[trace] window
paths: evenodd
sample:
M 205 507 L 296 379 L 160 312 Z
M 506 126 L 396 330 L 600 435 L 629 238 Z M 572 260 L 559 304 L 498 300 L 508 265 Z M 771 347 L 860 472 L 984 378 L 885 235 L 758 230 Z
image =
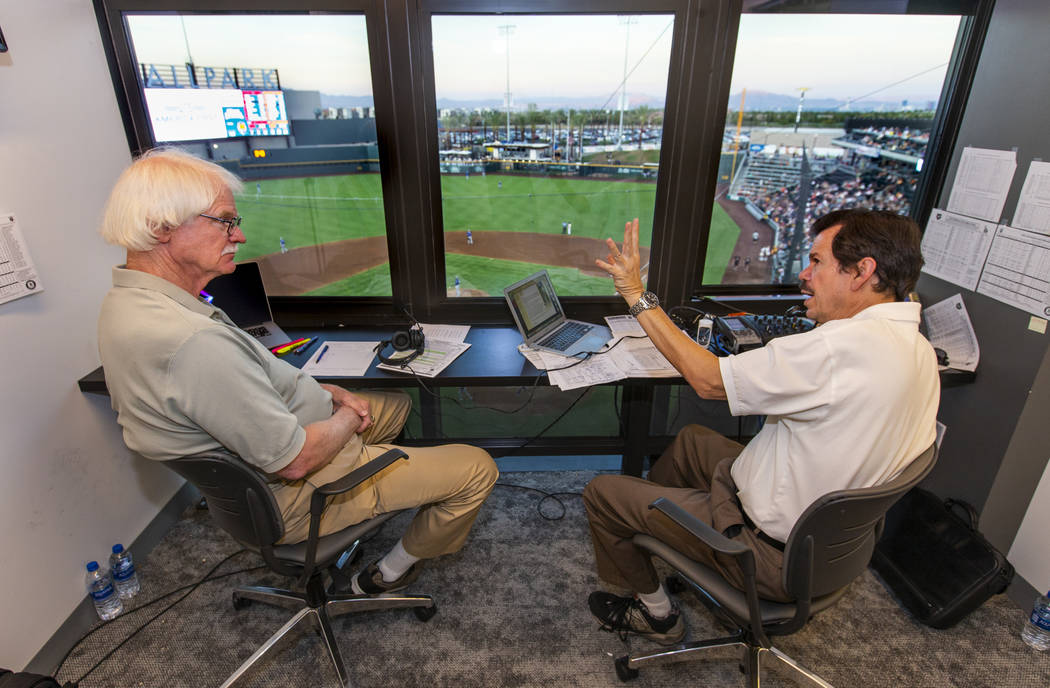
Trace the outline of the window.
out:
M 129 14 L 125 16 L 150 144 L 175 146 L 226 167 L 243 179 L 246 187 L 236 198 L 247 242 L 238 252 L 238 260 L 259 261 L 269 295 L 282 296 L 391 296 L 391 287 L 375 115 L 365 17 L 361 15 L 189 14 Z
M 402 306 L 433 322 L 510 323 L 501 288 L 547 267 L 572 317 L 592 319 L 623 310 L 608 278 L 592 265 L 628 219 L 640 217 L 648 287 L 670 305 L 684 304 L 697 295 L 792 295 L 806 248 L 792 226 L 800 192 L 811 217 L 857 192 L 921 219 L 928 213 L 947 167 L 993 2 L 989 0 L 921 0 L 834 2 L 827 0 L 565 0 L 555 6 L 546 1 L 428 0 L 396 6 L 357 0 L 272 1 L 212 0 L 206 12 L 186 13 L 184 0 L 99 0 L 102 33 L 112 54 L 114 79 L 132 150 L 143 150 L 163 140 L 228 166 L 248 181 L 237 203 L 249 241 L 238 257 L 261 261 L 279 315 L 300 323 L 404 322 Z M 223 116 L 207 133 L 179 129 L 179 107 L 198 108 L 211 97 Z M 286 118 L 261 117 L 283 102 Z M 239 91 L 232 107 L 217 91 Z M 766 185 L 749 184 L 765 167 Z M 801 180 L 803 143 L 808 179 Z M 195 103 L 178 101 L 195 89 Z M 155 110 L 169 119 L 150 121 Z
M 560 295 L 613 295 L 610 279 L 593 262 L 607 254 L 605 237 L 621 238 L 624 221 L 639 216 L 643 256 L 651 244 L 674 16 L 665 14 L 625 14 L 621 15 L 434 15 L 432 26 L 446 288 L 448 297 L 500 296 L 504 287 L 540 269 L 547 269 Z
M 909 214 L 924 170 L 923 164 L 961 19 L 954 15 L 743 14 L 741 18 L 702 280 L 703 285 L 747 285 L 794 284 L 806 263 L 811 240 L 807 230 L 815 218 L 840 207 L 867 207 Z

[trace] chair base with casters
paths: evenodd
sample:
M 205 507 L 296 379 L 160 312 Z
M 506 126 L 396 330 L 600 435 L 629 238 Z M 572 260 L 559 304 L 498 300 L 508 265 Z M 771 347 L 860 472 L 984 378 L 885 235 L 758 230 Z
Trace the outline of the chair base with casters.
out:
M 336 591 L 348 587 L 349 579 L 341 569 L 356 558 L 362 537 L 402 512 L 388 512 L 324 536 L 319 535 L 321 515 L 328 497 L 346 492 L 406 455 L 401 450 L 390 450 L 332 483 L 316 488 L 311 498 L 309 535 L 306 541 L 293 544 L 275 544 L 284 536 L 283 522 L 273 496 L 261 474 L 238 457 L 225 452 L 212 451 L 164 463 L 194 484 L 206 498 L 212 518 L 236 539 L 258 550 L 269 568 L 279 574 L 297 577 L 302 592 L 263 586 L 240 587 L 233 592 L 233 607 L 239 610 L 258 602 L 294 609 L 296 613 L 261 646 L 222 684 L 222 688 L 231 686 L 270 652 L 282 638 L 305 622 L 314 623 L 333 663 L 341 686 L 348 688 L 352 683 L 331 625 L 331 619 L 352 612 L 411 607 L 420 621 L 428 621 L 437 611 L 431 596 L 391 593 L 357 595 Z M 331 590 L 324 587 L 324 576 L 326 569 L 332 580 Z
M 784 547 L 783 587 L 794 599 L 786 604 L 758 598 L 754 554 L 747 545 L 727 538 L 667 499 L 658 499 L 651 505 L 710 548 L 736 558 L 744 575 L 744 590 L 736 589 L 717 571 L 689 557 L 652 536 L 639 533 L 632 538 L 632 543 L 673 567 L 679 575 L 668 579 L 668 592 L 679 592 L 683 580 L 721 624 L 733 632 L 728 636 L 680 644 L 645 653 L 626 655 L 613 659 L 617 675 L 623 682 L 636 678 L 641 667 L 699 658 L 713 651 L 729 648 L 741 651 L 741 669 L 750 688 L 760 687 L 763 665 L 778 665 L 814 685 L 831 688 L 830 684 L 773 646 L 768 637 L 793 633 L 803 627 L 813 615 L 835 604 L 845 593 L 850 583 L 865 570 L 881 533 L 885 513 L 900 497 L 929 474 L 936 460 L 936 448 L 932 445 L 894 478 L 880 486 L 836 491 L 818 498 L 798 519 Z
M 236 589 L 232 595 L 234 609 L 240 610 L 258 602 L 297 610 L 294 616 L 278 630 L 264 643 L 222 684 L 222 688 L 230 687 L 253 666 L 265 657 L 283 637 L 303 623 L 313 622 L 326 647 L 342 686 L 351 686 L 350 679 L 331 626 L 331 619 L 354 612 L 407 608 L 412 608 L 417 618 L 426 623 L 438 611 L 430 595 L 389 593 L 373 595 L 332 592 L 325 589 L 320 571 L 310 577 L 303 592 L 299 592 L 264 586 L 247 586 Z M 339 561 L 353 562 L 359 553 L 360 538 L 402 512 L 398 511 L 383 514 L 343 532 L 354 539 L 349 548 L 340 555 Z M 340 575 L 337 562 L 329 571 L 334 581 L 344 580 L 348 583 L 350 578 Z M 274 555 L 281 556 L 281 546 L 276 546 Z

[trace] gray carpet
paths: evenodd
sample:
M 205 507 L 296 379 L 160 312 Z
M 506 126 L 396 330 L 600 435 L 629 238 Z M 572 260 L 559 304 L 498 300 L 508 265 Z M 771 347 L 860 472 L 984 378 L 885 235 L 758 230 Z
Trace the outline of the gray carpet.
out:
M 619 686 L 611 658 L 625 652 L 618 637 L 598 630 L 586 607 L 586 595 L 598 586 L 581 499 L 563 496 L 567 510 L 562 520 L 545 520 L 538 509 L 541 494 L 498 486 L 482 511 L 466 547 L 459 553 L 430 562 L 412 590 L 433 594 L 439 612 L 424 624 L 408 609 L 343 616 L 333 622 L 355 687 Z M 853 584 L 841 603 L 817 617 L 798 634 L 773 640 L 778 647 L 837 687 L 872 686 L 1050 687 L 1050 654 L 1031 651 L 1018 637 L 1024 614 L 1006 596 L 995 597 L 952 629 L 937 632 L 912 621 L 870 571 Z M 264 582 L 285 587 L 290 581 L 256 570 L 205 583 L 127 643 L 82 682 L 81 686 L 218 686 L 234 669 L 291 616 L 289 612 L 259 604 L 234 612 L 229 595 L 235 585 Z M 135 605 L 197 579 L 240 546 L 212 525 L 206 513 L 190 507 L 170 533 L 138 566 L 143 585 Z M 314 632 L 296 633 L 238 686 L 335 686 L 335 674 Z M 643 669 L 633 686 L 741 686 L 743 681 L 732 652 L 719 661 L 681 663 Z M 167 602 L 158 602 L 105 626 L 72 651 L 58 675 L 62 681 L 78 678 Z M 506 473 L 500 482 L 539 488 L 548 492 L 580 492 L 594 471 Z M 702 606 L 687 592 L 682 600 L 692 639 L 724 635 Z M 383 554 L 397 540 L 408 518 L 402 515 L 364 546 L 363 564 Z M 245 552 L 224 564 L 218 573 L 261 565 L 259 556 Z M 796 685 L 772 672 L 762 686 Z M 561 509 L 550 499 L 541 504 L 543 513 L 555 517 Z

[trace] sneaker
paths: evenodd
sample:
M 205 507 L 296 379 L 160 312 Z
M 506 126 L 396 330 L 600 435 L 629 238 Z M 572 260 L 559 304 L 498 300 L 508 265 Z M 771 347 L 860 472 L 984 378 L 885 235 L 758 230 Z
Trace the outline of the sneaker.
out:
M 633 633 L 665 645 L 670 645 L 680 642 L 686 634 L 686 627 L 677 606 L 673 606 L 671 614 L 664 619 L 653 617 L 641 601 L 633 597 L 622 597 L 607 592 L 597 591 L 591 593 L 588 600 L 590 611 L 601 623 L 601 629 L 611 632 L 616 632 L 622 640 L 626 640 L 628 634 Z
M 373 562 L 353 576 L 351 583 L 351 591 L 356 594 L 374 594 L 394 592 L 403 589 L 413 583 L 418 577 L 421 571 L 419 563 L 414 564 L 398 579 L 388 582 L 384 580 L 378 566 L 378 560 Z

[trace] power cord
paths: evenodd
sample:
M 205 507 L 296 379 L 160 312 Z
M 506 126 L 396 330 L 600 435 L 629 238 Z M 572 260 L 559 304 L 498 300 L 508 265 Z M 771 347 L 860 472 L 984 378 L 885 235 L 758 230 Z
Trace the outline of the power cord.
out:
M 230 554 L 215 565 L 201 578 L 195 582 L 175 589 L 156 597 L 151 600 L 125 612 L 120 616 L 95 626 L 84 635 L 62 658 L 55 670 L 54 675 L 56 676 L 72 652 L 97 631 L 138 611 L 180 592 L 189 589 L 186 593 L 154 615 L 130 633 L 127 637 L 108 652 L 73 683 L 80 683 L 98 668 L 118 650 L 145 628 L 191 594 L 203 583 L 217 580 L 241 573 L 265 569 L 265 566 L 250 567 L 211 577 L 214 572 L 225 563 L 231 559 L 250 550 L 243 549 Z

